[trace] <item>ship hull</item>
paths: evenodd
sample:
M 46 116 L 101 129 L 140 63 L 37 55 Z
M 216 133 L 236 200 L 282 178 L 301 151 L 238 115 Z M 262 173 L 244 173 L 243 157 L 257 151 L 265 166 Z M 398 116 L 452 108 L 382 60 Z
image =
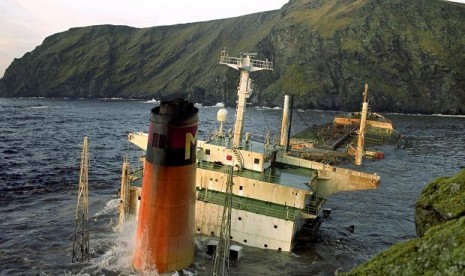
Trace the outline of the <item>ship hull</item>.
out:
M 299 210 L 303 208 L 311 195 L 310 188 L 303 189 L 236 175 L 234 179 L 234 185 L 233 206 L 231 214 L 231 233 L 230 237 L 232 241 L 245 245 L 258 248 L 288 252 L 293 249 L 295 242 L 295 237 L 304 223 L 310 219 L 316 218 L 316 215 L 302 214 Z M 193 233 L 209 236 L 219 236 L 225 194 L 222 189 L 226 187 L 225 182 L 228 175 L 220 171 L 197 168 L 195 215 L 195 226 L 192 230 Z M 128 213 L 133 220 L 139 217 L 139 210 L 142 188 L 137 186 L 130 186 Z
M 242 210 L 232 209 L 231 216 L 231 234 L 230 239 L 235 242 L 249 246 L 258 248 L 275 250 L 288 252 L 292 250 L 294 243 L 294 238 L 297 232 L 303 223 L 300 219 L 294 221 L 272 217 Z M 215 236 L 219 234 L 221 223 L 220 217 L 223 210 L 223 206 L 211 203 L 200 201 L 196 201 L 196 233 L 199 234 Z

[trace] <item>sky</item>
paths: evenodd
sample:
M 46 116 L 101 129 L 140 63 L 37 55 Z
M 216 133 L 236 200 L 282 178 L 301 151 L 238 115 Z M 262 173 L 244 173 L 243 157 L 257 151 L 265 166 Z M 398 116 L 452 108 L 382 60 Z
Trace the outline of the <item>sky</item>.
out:
M 73 27 L 77 27 L 103 24 L 126 25 L 134 27 L 148 27 L 193 22 L 232 17 L 269 10 L 280 9 L 289 0 L 156 0 L 0 0 L 0 79 L 3 75 L 5 70 L 15 58 L 19 58 L 42 43 L 45 38 L 55 33 L 65 31 Z
M 147 27 L 185 23 L 232 17 L 270 10 L 280 9 L 289 0 L 170 0 L 0 0 L 0 78 L 2 77 L 6 68 L 10 65 L 14 58 L 19 58 L 42 43 L 45 38 L 55 33 L 65 31 L 73 27 L 77 27 L 104 24 L 125 25 L 136 27 Z

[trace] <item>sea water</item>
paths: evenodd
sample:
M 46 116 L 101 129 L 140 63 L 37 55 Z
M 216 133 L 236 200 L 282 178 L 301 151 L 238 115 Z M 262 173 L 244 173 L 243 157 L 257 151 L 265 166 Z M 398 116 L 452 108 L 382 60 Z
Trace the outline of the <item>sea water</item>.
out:
M 141 152 L 127 142 L 128 131 L 148 131 L 151 107 L 156 103 L 140 101 L 48 99 L 0 99 L 0 275 L 130 275 L 136 272 L 131 268 L 134 224 L 127 224 L 121 233 L 116 230 L 118 219 L 118 199 L 116 193 L 120 186 L 121 165 L 124 156 L 128 155 L 135 165 Z M 385 160 L 367 161 L 357 170 L 380 174 L 381 178 L 380 188 L 376 190 L 341 193 L 331 196 L 325 207 L 332 209 L 332 213 L 321 226 L 319 242 L 294 249 L 291 253 L 244 247 L 244 258 L 231 265 L 231 275 L 333 275 L 337 271 L 347 271 L 395 243 L 415 237 L 414 210 L 416 200 L 423 187 L 434 178 L 454 174 L 465 166 L 465 117 L 387 114 L 406 141 L 401 148 L 391 145 L 377 147 L 385 153 Z M 91 260 L 86 263 L 71 264 L 81 146 L 85 135 L 89 137 L 90 166 L 89 171 L 90 248 Z M 247 108 L 244 127 L 255 139 L 263 141 L 268 132 L 274 141 L 278 139 L 282 111 L 278 109 L 258 108 Z M 338 112 L 307 110 L 294 111 L 292 130 L 294 134 L 312 125 L 330 122 Z M 199 139 L 207 139 L 219 125 L 215 120 L 219 107 L 199 107 Z M 212 258 L 205 253 L 202 240 L 198 238 L 195 262 L 187 272 L 199 275 L 208 275 Z M 229 119 L 225 129 L 233 128 L 234 110 L 229 109 Z M 353 234 L 346 228 L 355 225 Z

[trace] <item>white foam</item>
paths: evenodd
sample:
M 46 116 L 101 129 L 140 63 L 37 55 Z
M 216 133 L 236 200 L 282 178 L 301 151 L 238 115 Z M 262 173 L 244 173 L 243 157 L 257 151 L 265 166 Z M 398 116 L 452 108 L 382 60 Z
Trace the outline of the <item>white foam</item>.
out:
M 33 106 L 29 108 L 33 109 L 45 109 L 50 107 L 47 106 Z
M 104 208 L 93 215 L 93 217 L 98 217 L 110 214 L 113 214 L 117 212 L 119 205 L 120 199 L 118 198 L 114 198 L 107 202 Z
M 257 107 L 253 107 L 257 110 L 268 110 L 273 109 L 271 107 L 263 106 L 255 106 Z
M 123 226 L 120 232 L 116 232 L 109 235 L 106 238 L 98 240 L 93 240 L 91 243 L 91 250 L 97 246 L 107 246 L 109 241 L 110 241 L 112 245 L 106 252 L 99 256 L 90 260 L 88 265 L 87 265 L 76 275 L 102 275 L 107 270 L 114 271 L 118 271 L 119 274 L 130 275 L 136 275 L 132 265 L 135 246 L 135 236 L 137 225 L 135 221 L 128 221 Z M 152 273 L 150 274 L 141 274 L 144 275 L 158 275 L 158 273 Z
M 454 115 L 438 114 L 433 114 L 430 116 L 441 117 L 445 117 L 460 118 L 465 118 L 465 115 Z
M 161 102 L 157 100 L 156 101 L 153 97 L 152 99 L 144 102 L 145 103 L 158 104 Z

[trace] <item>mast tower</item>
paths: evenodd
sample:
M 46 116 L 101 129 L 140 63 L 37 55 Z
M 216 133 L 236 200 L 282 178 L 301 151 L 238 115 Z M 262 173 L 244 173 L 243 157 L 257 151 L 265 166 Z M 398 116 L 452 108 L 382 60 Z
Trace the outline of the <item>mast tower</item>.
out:
M 238 99 L 236 113 L 236 118 L 234 127 L 233 146 L 235 148 L 240 148 L 241 144 L 243 128 L 243 123 L 244 113 L 246 106 L 246 102 L 251 93 L 251 81 L 248 75 L 252 72 L 264 70 L 273 70 L 273 62 L 266 60 L 264 61 L 251 59 L 251 57 L 256 56 L 256 53 L 241 53 L 241 57 L 230 57 L 227 55 L 225 50 L 222 50 L 219 64 L 223 64 L 240 71 L 240 82 L 238 88 Z
M 366 126 L 368 107 L 368 102 L 367 98 L 368 90 L 368 84 L 365 84 L 365 87 L 363 95 L 362 111 L 361 113 L 360 126 L 357 144 L 357 146 L 355 158 L 355 165 L 360 165 L 362 164 L 362 160 L 364 156 L 364 149 Z
M 77 206 L 75 216 L 75 228 L 73 244 L 73 249 L 72 262 L 82 262 L 90 260 L 89 251 L 89 243 L 88 214 L 88 167 L 89 163 L 88 148 L 88 137 L 84 137 L 84 142 L 81 155 L 80 177 L 79 186 Z

